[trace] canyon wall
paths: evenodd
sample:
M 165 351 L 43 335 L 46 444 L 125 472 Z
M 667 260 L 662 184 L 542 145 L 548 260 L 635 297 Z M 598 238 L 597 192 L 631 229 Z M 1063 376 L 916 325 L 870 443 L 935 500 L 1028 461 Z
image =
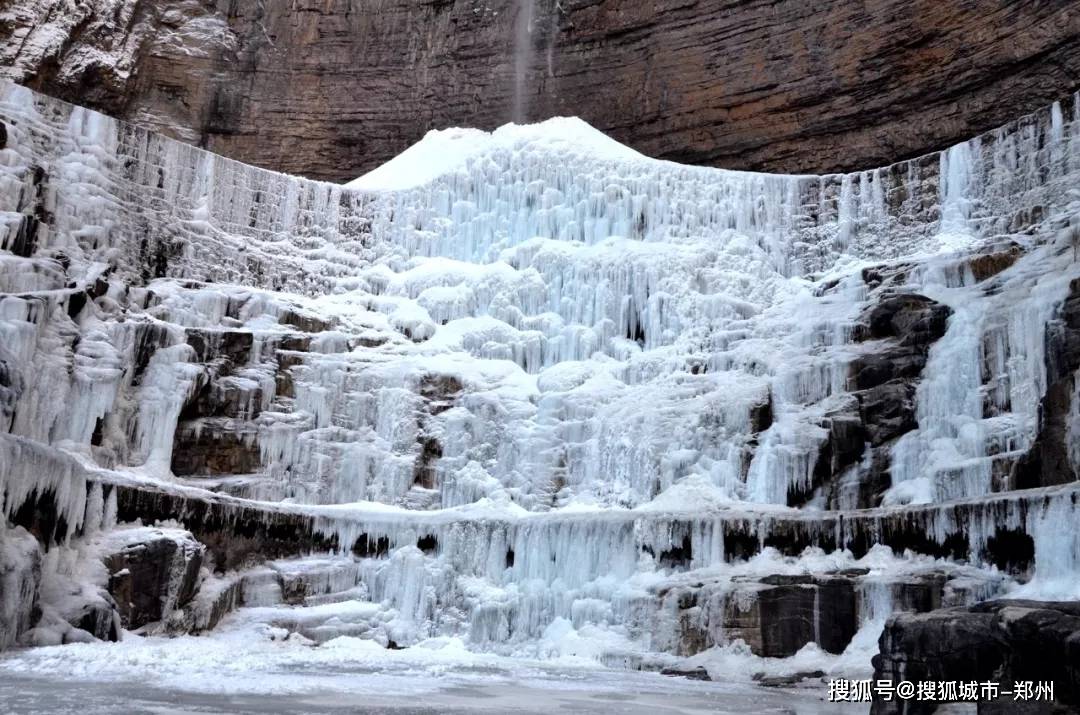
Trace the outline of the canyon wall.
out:
M 1080 12 L 1075 1 L 1015 2 L 988 0 L 936 3 L 895 0 L 799 2 L 793 1 L 664 0 L 646 5 L 628 0 L 297 0 L 288 3 L 239 0 L 163 2 L 159 0 L 46 0 L 0 6 L 0 77 L 109 113 L 244 162 L 319 179 L 342 180 L 359 175 L 393 156 L 434 128 L 457 125 L 491 128 L 515 118 L 534 120 L 573 114 L 646 154 L 685 162 L 757 170 L 825 173 L 879 165 L 941 149 L 1068 95 L 1080 85 Z

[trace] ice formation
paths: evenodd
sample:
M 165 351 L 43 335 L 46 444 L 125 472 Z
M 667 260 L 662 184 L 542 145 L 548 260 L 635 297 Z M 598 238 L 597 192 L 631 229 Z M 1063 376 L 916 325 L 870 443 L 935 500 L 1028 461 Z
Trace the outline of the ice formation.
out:
M 792 655 L 791 643 L 758 643 L 770 593 L 807 594 L 812 614 L 833 588 L 850 601 L 855 624 L 874 629 L 892 609 L 910 607 L 904 583 L 935 583 L 935 602 L 966 603 L 1021 587 L 1029 595 L 1074 595 L 1080 549 L 1076 487 L 1080 399 L 1070 299 L 1080 296 L 1080 196 L 1080 97 L 935 155 L 849 175 L 782 176 L 691 167 L 645 158 L 571 118 L 499 129 L 435 131 L 395 160 L 342 187 L 251 168 L 9 84 L 0 87 L 0 114 L 7 136 L 0 158 L 0 430 L 0 505 L 16 523 L 47 498 L 55 513 L 47 540 L 98 544 L 134 493 L 170 494 L 183 513 L 139 516 L 175 518 L 187 529 L 211 512 L 299 524 L 337 553 L 201 576 L 196 631 L 242 601 L 245 617 L 319 643 L 341 635 L 405 646 L 438 637 L 460 638 L 470 649 L 543 658 L 576 655 L 633 667 L 658 666 L 742 639 L 764 654 Z M 22 577 L 3 570 L 25 540 L 18 526 L 2 534 L 0 610 L 15 612 Z M 816 623 L 799 640 L 839 653 L 858 640 Z

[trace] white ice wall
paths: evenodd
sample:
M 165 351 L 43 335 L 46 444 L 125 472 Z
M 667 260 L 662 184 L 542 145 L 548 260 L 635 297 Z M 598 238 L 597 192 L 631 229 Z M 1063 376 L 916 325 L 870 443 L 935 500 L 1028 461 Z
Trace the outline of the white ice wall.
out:
M 860 269 L 874 265 L 903 275 L 895 290 L 925 295 L 953 309 L 946 335 L 933 347 L 916 398 L 918 427 L 892 446 L 890 505 L 988 496 L 994 460 L 1032 445 L 1045 381 L 1043 333 L 1074 280 L 1080 135 L 1077 106 L 1055 106 L 937 155 L 846 176 L 781 176 L 682 166 L 634 155 L 571 121 L 463 135 L 467 150 L 419 184 L 378 189 L 378 172 L 350 189 L 251 168 L 5 83 L 0 90 L 0 115 L 9 136 L 0 161 L 0 424 L 15 435 L 142 478 L 172 479 L 169 462 L 181 409 L 211 374 L 190 342 L 195 329 L 218 349 L 237 333 L 255 336 L 229 384 L 250 398 L 244 414 L 225 426 L 257 444 L 264 496 L 324 504 L 369 501 L 413 508 L 386 518 L 395 549 L 389 561 L 367 564 L 364 579 L 374 599 L 390 600 L 413 637 L 447 614 L 440 604 L 467 604 L 463 618 L 477 641 L 539 636 L 553 620 L 629 622 L 658 568 L 640 553 L 644 543 L 657 554 L 682 542 L 655 513 L 783 505 L 790 489 L 809 486 L 825 434 L 823 418 L 847 399 L 855 323 L 872 299 Z M 54 487 L 77 522 L 87 495 L 64 469 L 49 471 L 39 450 L 15 440 L 0 450 L 8 513 L 37 488 Z M 438 559 L 418 552 L 419 508 L 479 505 L 531 512 L 557 511 L 551 522 L 519 517 L 508 527 L 441 511 Z M 295 395 L 277 394 L 275 350 L 297 331 L 280 321 L 289 313 L 324 321 L 292 369 Z M 1077 544 L 1039 527 L 1037 576 L 1075 571 Z M 723 541 L 705 521 L 692 527 L 693 569 L 721 568 Z M 967 258 L 1011 245 L 1024 255 L 992 280 L 976 281 Z M 433 488 L 418 488 L 413 479 L 425 440 L 438 442 Z M 1019 516 L 1006 510 L 967 530 L 975 545 Z M 996 413 L 987 412 L 982 372 L 994 363 Z M 456 389 L 428 395 L 433 379 L 451 376 Z M 71 301 L 86 290 L 94 293 L 89 310 L 73 310 Z M 1024 521 L 1024 529 L 1052 518 L 1050 507 Z M 39 221 L 31 256 L 20 242 Z M 340 543 L 379 529 L 366 521 Z M 927 522 L 941 543 L 952 526 Z M 764 431 L 757 422 L 766 405 L 773 419 Z M 1072 514 L 1076 506 L 1067 495 L 1056 508 Z
M 407 426 L 419 403 L 394 396 L 414 389 L 424 374 L 456 373 L 467 385 L 458 407 L 426 421 L 425 429 L 441 441 L 445 506 L 505 488 L 529 509 L 581 498 L 608 504 L 642 504 L 686 475 L 699 474 L 732 499 L 782 503 L 790 485 L 807 484 L 821 440 L 820 417 L 845 389 L 850 329 L 866 297 L 855 269 L 868 263 L 917 261 L 905 290 L 927 294 L 955 309 L 950 333 L 935 350 L 919 398 L 920 428 L 895 447 L 896 482 L 916 482 L 893 496 L 898 500 L 976 495 L 988 491 L 987 453 L 1004 439 L 1014 451 L 1031 443 L 1042 381 L 1039 331 L 1062 297 L 1072 262 L 1040 254 L 1002 292 L 985 300 L 949 254 L 1007 234 L 1027 246 L 1053 240 L 1052 226 L 1070 221 L 1069 183 L 1079 160 L 1073 107 L 1038 114 L 935 156 L 847 176 L 781 176 L 688 167 L 640 157 L 573 120 L 466 135 L 464 157 L 421 186 L 384 191 L 345 189 L 248 167 L 7 84 L 0 104 L 9 135 L 0 176 L 9 247 L 25 216 L 42 211 L 53 217 L 29 260 L 6 255 L 9 294 L 23 288 L 34 270 L 33 293 L 4 297 L 7 362 L 25 367 L 39 354 L 42 374 L 28 378 L 10 429 L 42 441 L 88 444 L 96 420 L 117 407 L 118 394 L 136 400 L 137 444 L 124 459 L 166 471 L 171 427 L 197 370 L 182 345 L 151 359 L 149 381 L 136 389 L 121 368 L 132 361 L 131 327 L 75 325 L 54 305 L 63 291 L 49 257 L 71 263 L 68 277 L 138 284 L 158 274 L 322 295 L 315 309 L 393 336 L 391 363 L 348 352 L 311 360 L 299 374 L 295 412 L 288 420 L 262 419 L 259 444 L 270 472 L 322 484 L 313 499 L 402 499 L 419 425 Z M 974 397 L 985 332 L 1003 323 L 1000 353 L 1011 374 L 1013 416 L 985 420 Z M 224 326 L 223 316 L 168 302 L 155 316 L 182 325 Z M 776 422 L 752 448 L 750 413 L 771 396 Z M 321 431 L 332 425 L 350 434 L 329 462 Z M 806 278 L 842 277 L 838 293 L 816 297 Z M 955 485 L 938 483 L 948 468 L 963 473 Z M 261 319 L 255 308 L 241 322 L 250 327 Z M 62 346 L 82 331 L 76 350 Z M 424 142 L 409 151 L 423 158 Z

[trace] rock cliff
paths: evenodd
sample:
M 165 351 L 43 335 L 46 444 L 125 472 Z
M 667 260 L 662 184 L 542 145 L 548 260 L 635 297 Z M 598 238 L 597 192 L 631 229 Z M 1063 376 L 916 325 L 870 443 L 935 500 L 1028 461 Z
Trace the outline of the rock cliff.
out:
M 939 3 L 894 0 L 799 2 L 795 0 L 665 0 L 647 5 L 629 0 L 424 0 L 301 0 L 285 3 L 239 0 L 163 2 L 159 0 L 44 0 L 0 9 L 0 75 L 52 95 L 91 107 L 257 166 L 333 181 L 350 178 L 383 163 L 432 129 L 451 125 L 491 128 L 515 117 L 533 120 L 573 114 L 648 155 L 692 163 L 759 170 L 824 173 L 879 165 L 941 149 L 1068 95 L 1080 84 L 1080 11 L 1074 1 L 1016 2 L 985 0 Z

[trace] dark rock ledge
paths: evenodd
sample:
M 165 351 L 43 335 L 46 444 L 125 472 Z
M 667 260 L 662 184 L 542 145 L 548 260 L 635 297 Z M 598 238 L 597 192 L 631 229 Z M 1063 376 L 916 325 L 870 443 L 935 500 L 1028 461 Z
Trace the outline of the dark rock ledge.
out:
M 977 712 L 981 715 L 1015 713 L 1080 713 L 1080 602 L 1047 602 L 1004 599 L 984 602 L 967 608 L 948 608 L 925 613 L 900 613 L 889 619 L 880 640 L 880 653 L 874 657 L 874 680 L 911 681 L 991 681 L 1001 683 L 1001 690 L 1012 690 L 1016 681 L 1054 682 L 1054 701 L 1016 700 L 1012 694 L 1002 695 L 992 701 L 979 701 Z M 894 700 L 875 700 L 871 712 L 877 715 L 934 713 L 940 703 Z

